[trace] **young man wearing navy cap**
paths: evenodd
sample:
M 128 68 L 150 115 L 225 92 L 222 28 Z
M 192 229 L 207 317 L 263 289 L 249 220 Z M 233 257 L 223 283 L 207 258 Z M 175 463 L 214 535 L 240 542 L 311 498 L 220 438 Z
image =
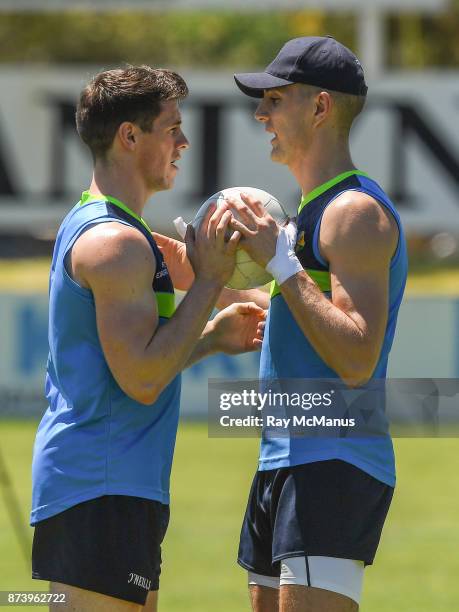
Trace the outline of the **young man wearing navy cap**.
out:
M 266 381 L 277 379 L 340 379 L 351 387 L 359 387 L 374 379 L 384 379 L 407 274 L 407 259 L 402 227 L 393 204 L 376 182 L 354 167 L 349 149 L 349 132 L 354 120 L 364 106 L 367 90 L 362 67 L 352 52 L 331 37 L 304 37 L 288 41 L 263 73 L 235 74 L 236 83 L 243 93 L 260 100 L 255 117 L 271 135 L 271 160 L 287 165 L 303 191 L 295 227 L 280 228 L 257 201 L 249 197 L 230 203 L 242 221 L 232 220 L 232 227 L 242 233 L 241 245 L 259 263 L 266 267 L 274 278 L 261 355 L 260 378 Z M 241 535 L 238 561 L 248 572 L 252 605 L 255 612 L 348 612 L 358 610 L 365 566 L 372 564 L 395 486 L 394 453 L 381 407 L 381 428 L 372 438 L 308 437 L 262 437 L 259 465 L 252 487 Z

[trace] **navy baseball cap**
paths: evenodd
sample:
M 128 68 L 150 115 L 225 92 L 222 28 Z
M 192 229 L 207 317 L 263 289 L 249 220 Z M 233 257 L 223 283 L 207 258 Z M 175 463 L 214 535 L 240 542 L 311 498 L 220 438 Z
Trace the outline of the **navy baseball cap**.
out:
M 368 90 L 365 80 L 362 66 L 356 56 L 346 47 L 330 36 L 324 37 L 303 37 L 290 40 L 282 48 L 276 57 L 262 73 L 243 73 L 234 75 L 236 83 L 240 90 L 247 95 L 256 98 L 262 98 L 264 89 L 280 87 L 296 83 L 301 83 L 343 93 L 365 96 Z

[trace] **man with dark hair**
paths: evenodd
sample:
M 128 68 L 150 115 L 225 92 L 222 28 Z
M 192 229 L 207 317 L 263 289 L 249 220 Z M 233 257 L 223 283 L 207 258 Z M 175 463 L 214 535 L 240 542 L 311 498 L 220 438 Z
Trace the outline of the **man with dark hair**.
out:
M 302 191 L 295 232 L 278 226 L 257 200 L 242 196 L 245 205 L 235 200 L 230 203 L 240 218 L 230 224 L 242 234 L 240 245 L 275 277 L 270 295 L 252 290 L 247 297 L 269 310 L 261 352 L 260 377 L 262 381 L 289 379 L 339 379 L 356 388 L 373 379 L 384 379 L 407 274 L 407 257 L 402 227 L 395 207 L 377 183 L 354 167 L 349 148 L 349 130 L 364 105 L 367 91 L 362 67 L 353 53 L 331 37 L 304 37 L 288 41 L 263 73 L 235 74 L 236 84 L 245 94 L 260 100 L 255 116 L 272 136 L 271 160 L 287 165 Z M 248 572 L 253 612 L 355 612 L 359 606 L 365 565 L 372 564 L 395 486 L 395 470 L 392 444 L 382 406 L 374 407 L 379 427 L 372 437 L 291 436 L 263 434 L 258 471 L 255 476 L 242 529 L 238 561 Z M 186 267 L 183 247 L 166 238 L 157 238 L 181 286 L 191 281 L 190 269 Z M 232 300 L 227 290 L 220 303 Z
M 169 520 L 169 479 L 178 419 L 181 370 L 197 360 L 218 350 L 234 353 L 257 349 L 261 341 L 258 326 L 264 311 L 254 304 L 235 304 L 207 322 L 221 289 L 234 270 L 238 232 L 224 240 L 232 213 L 211 207 L 197 233 L 189 226 L 185 246 L 196 277 L 186 297 L 175 311 L 174 288 L 165 263 L 142 213 L 147 200 L 156 192 L 171 188 L 178 169 L 175 164 L 189 144 L 182 131 L 178 102 L 188 94 L 183 78 L 173 72 L 141 66 L 103 72 L 95 77 L 82 92 L 77 111 L 78 131 L 95 158 L 92 184 L 62 222 L 56 241 L 50 276 L 49 339 L 46 390 L 49 406 L 38 428 L 34 450 L 31 524 L 35 525 L 33 552 L 33 577 L 50 581 L 55 600 L 50 609 L 69 608 L 76 612 L 156 610 L 161 560 L 160 548 Z M 64 595 L 66 606 L 59 602 Z
M 82 140 L 89 148 L 94 158 L 105 158 L 119 126 L 121 115 L 124 121 L 135 121 L 143 132 L 152 132 L 152 120 L 161 112 L 161 103 L 170 100 L 183 100 L 188 94 L 188 88 L 185 82 L 178 74 L 168 70 L 152 68 L 148 66 L 130 67 L 123 69 L 116 69 L 104 71 L 96 75 L 87 85 L 81 93 L 76 115 L 77 130 Z

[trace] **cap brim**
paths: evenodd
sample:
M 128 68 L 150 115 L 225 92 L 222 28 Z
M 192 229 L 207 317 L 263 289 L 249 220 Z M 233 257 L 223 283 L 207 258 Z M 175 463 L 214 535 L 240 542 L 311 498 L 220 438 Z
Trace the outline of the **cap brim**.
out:
M 247 73 L 235 74 L 234 77 L 236 83 L 239 89 L 245 94 L 251 97 L 258 98 L 262 98 L 264 90 L 277 87 L 280 87 L 292 84 L 294 82 L 277 77 L 265 72 L 260 73 Z

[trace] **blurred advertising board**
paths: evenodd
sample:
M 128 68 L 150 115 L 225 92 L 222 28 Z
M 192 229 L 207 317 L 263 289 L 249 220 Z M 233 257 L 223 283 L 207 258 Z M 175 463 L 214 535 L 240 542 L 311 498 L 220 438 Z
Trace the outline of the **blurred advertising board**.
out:
M 48 300 L 45 294 L 0 294 L 0 327 L 2 340 L 0 344 L 0 419 L 5 416 L 9 417 L 40 416 L 47 406 L 44 396 L 44 380 L 48 348 L 47 336 L 48 316 Z M 219 354 L 196 364 L 184 372 L 182 392 L 182 412 L 186 415 L 207 415 L 207 381 L 209 377 L 222 378 L 252 378 L 257 377 L 259 353 L 252 353 L 235 357 Z
M 47 352 L 47 296 L 42 294 L 0 294 L 0 328 L 2 332 L 2 341 L 0 345 L 0 417 L 29 416 L 39 416 L 46 408 L 43 392 Z M 404 301 L 400 310 L 398 328 L 391 355 L 388 375 L 394 378 L 459 378 L 459 299 L 445 298 L 409 298 Z M 259 353 L 251 353 L 235 357 L 219 354 L 198 363 L 184 372 L 183 380 L 181 410 L 184 416 L 207 417 L 207 386 L 209 378 L 238 380 L 257 378 Z
M 381 183 L 400 209 L 407 230 L 427 233 L 445 230 L 459 232 L 459 72 L 390 72 L 370 84 L 370 93 L 366 111 L 354 127 L 352 146 L 356 165 Z M 24 231 L 48 237 L 53 236 L 61 220 L 90 182 L 91 162 L 89 153 L 79 141 L 74 125 L 75 102 L 83 85 L 100 68 L 91 66 L 56 68 L 18 65 L 1 67 L 0 75 L 0 233 Z M 180 215 L 189 220 L 207 196 L 222 188 L 239 185 L 260 187 L 276 195 L 293 215 L 300 197 L 297 185 L 285 167 L 271 163 L 269 137 L 253 118 L 255 102 L 239 93 L 230 73 L 222 73 L 181 71 L 189 85 L 191 94 L 183 104 L 183 128 L 191 144 L 179 164 L 180 170 L 173 190 L 154 195 L 144 215 L 154 228 L 175 235 L 171 220 Z

